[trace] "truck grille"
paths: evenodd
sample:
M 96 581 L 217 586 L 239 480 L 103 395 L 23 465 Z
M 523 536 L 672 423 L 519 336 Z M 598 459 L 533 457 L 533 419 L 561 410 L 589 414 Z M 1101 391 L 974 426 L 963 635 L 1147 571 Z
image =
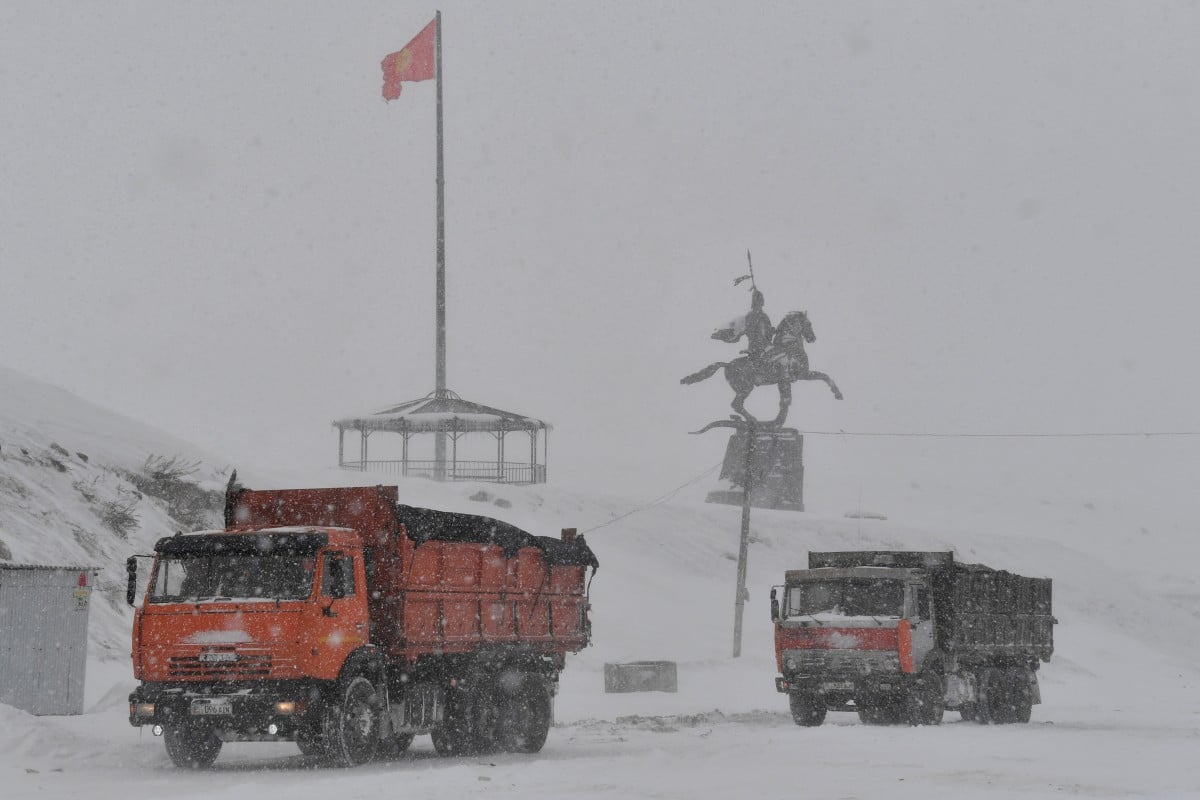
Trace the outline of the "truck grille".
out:
M 168 660 L 169 677 L 186 679 L 190 678 L 233 679 L 269 677 L 272 669 L 272 658 L 269 653 L 257 654 L 238 653 L 237 661 L 215 662 L 203 661 L 200 654 L 182 656 L 171 656 Z
M 825 650 L 788 650 L 783 653 L 785 665 L 792 664 L 788 670 L 802 674 L 822 674 L 832 677 L 843 677 L 850 678 L 875 672 L 893 672 L 899 669 L 897 653 L 886 651 Z

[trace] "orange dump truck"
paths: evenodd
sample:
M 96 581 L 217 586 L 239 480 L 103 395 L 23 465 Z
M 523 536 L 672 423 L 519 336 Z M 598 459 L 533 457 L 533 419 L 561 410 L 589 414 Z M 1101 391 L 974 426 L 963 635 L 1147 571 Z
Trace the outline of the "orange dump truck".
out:
M 128 702 L 131 725 L 151 725 L 177 767 L 202 768 L 213 764 L 224 742 L 292 740 L 306 754 L 343 767 L 404 752 L 416 734 L 429 733 L 440 756 L 498 751 L 538 752 L 552 723 L 553 698 L 566 654 L 586 647 L 590 637 L 587 569 L 599 564 L 583 538 L 564 528 L 561 539 L 533 536 L 511 525 L 485 517 L 399 505 L 396 486 L 256 491 L 232 487 L 227 498 L 225 530 L 180 534 L 157 541 L 145 596 L 135 612 L 132 640 L 133 672 L 140 683 Z M 137 556 L 129 559 L 128 601 L 136 602 Z

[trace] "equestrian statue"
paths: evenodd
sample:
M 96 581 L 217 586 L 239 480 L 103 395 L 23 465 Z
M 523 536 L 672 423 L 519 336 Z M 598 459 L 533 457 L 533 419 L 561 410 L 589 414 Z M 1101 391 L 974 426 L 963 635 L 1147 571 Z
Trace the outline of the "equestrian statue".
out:
M 748 278 L 752 287 L 750 312 L 714 332 L 711 338 L 733 344 L 746 335 L 747 346 L 742 355 L 728 362 L 715 362 L 696 372 L 681 379 L 681 384 L 693 384 L 707 379 L 723 368 L 726 380 L 735 393 L 731 406 L 743 418 L 752 423 L 759 422 L 746 409 L 744 403 L 755 387 L 776 384 L 779 392 L 779 408 L 777 416 L 770 424 L 777 427 L 782 426 L 786 419 L 791 401 L 791 383 L 800 380 L 820 380 L 827 384 L 836 399 L 842 399 L 842 393 L 830 375 L 809 369 L 809 360 L 804 347 L 804 342 L 813 343 L 816 337 L 806 311 L 792 311 L 785 314 L 777 327 L 773 327 L 763 308 L 765 298 L 755 285 L 751 266 L 751 273 L 736 279 L 735 286 Z

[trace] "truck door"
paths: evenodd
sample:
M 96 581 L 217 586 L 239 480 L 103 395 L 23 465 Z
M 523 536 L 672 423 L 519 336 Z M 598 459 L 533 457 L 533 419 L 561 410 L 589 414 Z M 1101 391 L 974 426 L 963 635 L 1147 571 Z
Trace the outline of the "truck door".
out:
M 914 671 L 920 671 L 928 654 L 934 647 L 934 621 L 932 611 L 932 593 L 929 588 L 922 584 L 910 584 L 908 588 L 909 599 L 906 605 L 906 616 L 910 623 L 913 663 Z
M 366 642 L 368 634 L 366 591 L 361 579 L 362 571 L 359 564 L 361 554 L 339 551 L 327 551 L 322 557 L 318 601 L 320 607 L 316 645 L 317 671 L 320 677 L 331 678 L 336 677 L 348 654 Z

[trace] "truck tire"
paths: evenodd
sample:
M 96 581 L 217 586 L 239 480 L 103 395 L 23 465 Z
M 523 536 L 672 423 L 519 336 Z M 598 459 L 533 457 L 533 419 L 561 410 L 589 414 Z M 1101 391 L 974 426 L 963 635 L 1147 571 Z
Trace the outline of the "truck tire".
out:
M 499 698 L 496 689 L 491 683 L 487 681 L 470 692 L 470 702 L 471 738 L 470 753 L 474 755 L 486 755 L 494 753 L 500 749 L 499 718 L 500 714 Z
M 1030 721 L 1033 702 L 1033 698 L 1028 676 L 1024 668 L 1013 668 L 1007 672 L 1008 690 L 1008 721 L 1025 724 Z
M 1009 683 L 1004 672 L 996 668 L 986 668 L 979 673 L 978 680 L 979 700 L 977 706 L 976 721 L 982 724 L 1004 724 L 1010 721 L 1011 705 L 1009 694 Z
M 958 708 L 962 721 L 974 721 L 977 717 L 977 704 L 973 702 L 965 702 Z
M 492 686 L 487 682 L 466 691 L 451 692 L 448 697 L 442 724 L 432 731 L 433 744 L 439 756 L 448 757 L 467 755 L 479 755 L 494 752 L 498 747 L 496 725 L 498 710 Z
M 827 709 L 823 699 L 819 696 L 812 693 L 794 692 L 789 695 L 790 708 L 795 724 L 806 727 L 813 727 L 821 725 L 825 720 Z
M 323 745 L 324 757 L 332 766 L 347 767 L 356 766 L 371 760 L 375 755 L 379 742 L 381 722 L 381 701 L 375 686 L 366 677 L 356 676 L 348 681 L 338 694 L 336 700 L 327 704 L 322 716 L 320 741 Z
M 471 739 L 469 727 L 465 718 L 461 711 L 455 708 L 455 704 L 448 702 L 444 714 L 442 723 L 431 731 L 431 738 L 437 755 L 444 757 L 451 757 L 469 754 L 471 747 Z
M 317 732 L 309 729 L 303 729 L 297 732 L 295 741 L 302 755 L 307 757 L 320 759 L 324 757 L 325 753 L 325 749 Z
M 222 747 L 222 741 L 212 729 L 183 725 L 166 727 L 164 731 L 164 741 L 168 755 L 175 766 L 184 769 L 206 769 L 214 763 Z
M 500 746 L 504 751 L 518 753 L 538 753 L 545 744 L 552 721 L 552 701 L 551 694 L 544 680 L 535 675 L 527 675 L 512 692 L 499 687 L 497 728 Z
M 910 725 L 940 725 L 944 714 L 944 690 L 941 677 L 932 672 L 919 677 L 909 689 L 904 698 L 904 720 Z
M 381 741 L 376 750 L 375 759 L 381 761 L 398 759 L 404 755 L 412 744 L 415 734 L 408 733 L 394 734 L 390 737 Z

